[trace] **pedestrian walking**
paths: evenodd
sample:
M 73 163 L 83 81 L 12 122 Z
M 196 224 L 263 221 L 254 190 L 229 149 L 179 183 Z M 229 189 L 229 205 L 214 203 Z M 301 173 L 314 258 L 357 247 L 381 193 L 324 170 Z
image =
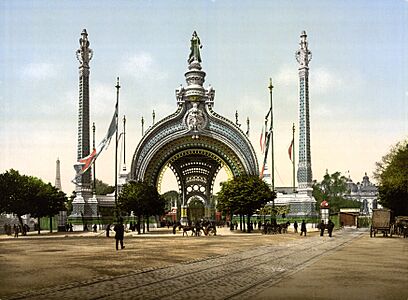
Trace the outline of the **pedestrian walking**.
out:
M 305 220 L 302 220 L 301 227 L 301 231 L 300 235 L 302 236 L 304 232 L 305 237 L 307 232 Z
M 111 224 L 108 224 L 106 227 L 106 237 L 109 237 L 110 232 L 111 228 L 110 230 L 111 227 Z
M 297 221 L 294 221 L 294 225 L 293 223 L 294 229 L 294 233 L 298 233 L 298 225 Z
M 323 236 L 324 234 L 325 227 L 324 220 L 321 220 L 321 223 L 319 225 L 320 232 L 320 236 Z
M 14 229 L 14 237 L 17 238 L 18 238 L 19 231 L 19 227 L 14 224 L 13 231 Z
M 330 220 L 328 221 L 328 225 L 327 225 L 329 237 L 332 237 L 332 232 L 334 227 L 334 223 Z
M 97 224 L 94 224 L 93 227 L 93 232 L 95 232 L 96 234 L 97 230 Z
M 123 219 L 121 218 L 120 217 L 118 222 L 114 227 L 114 231 L 116 232 L 115 236 L 116 244 L 116 250 L 118 250 L 118 246 L 120 242 L 121 249 L 124 249 L 125 247 L 123 244 L 124 235 L 124 231 L 125 229 L 123 223 Z

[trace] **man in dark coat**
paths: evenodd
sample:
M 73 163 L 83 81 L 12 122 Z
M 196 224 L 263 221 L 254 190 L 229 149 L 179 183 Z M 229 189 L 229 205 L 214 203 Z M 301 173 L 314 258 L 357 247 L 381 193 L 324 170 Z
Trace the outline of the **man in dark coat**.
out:
M 125 229 L 123 224 L 123 220 L 124 219 L 120 218 L 118 223 L 114 226 L 114 231 L 116 232 L 115 236 L 116 244 L 116 250 L 118 250 L 118 245 L 120 241 L 121 249 L 123 249 L 126 247 L 123 244 L 124 235 L 124 231 Z
M 329 219 L 327 226 L 329 237 L 332 237 L 332 232 L 334 227 L 334 223 L 330 220 Z
M 307 233 L 305 220 L 302 220 L 301 227 L 301 231 L 300 235 L 302 236 L 304 232 L 305 237 L 306 236 L 306 232 Z
M 298 225 L 297 221 L 294 221 L 294 226 L 293 224 L 294 228 L 294 233 L 298 233 Z
M 324 221 L 323 219 L 319 225 L 320 232 L 320 236 L 323 236 L 324 234 L 325 226 Z

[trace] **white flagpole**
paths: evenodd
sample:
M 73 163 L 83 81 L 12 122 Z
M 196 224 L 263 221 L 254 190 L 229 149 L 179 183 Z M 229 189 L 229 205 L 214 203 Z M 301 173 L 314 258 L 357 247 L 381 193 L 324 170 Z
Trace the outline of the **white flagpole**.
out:
M 118 113 L 119 95 L 119 91 L 120 87 L 119 82 L 119 77 L 117 77 L 117 85 L 115 86 L 117 90 L 117 96 L 115 109 L 116 119 L 116 129 L 115 148 L 115 217 L 116 221 L 118 221 L 119 213 L 118 209 L 118 205 L 117 198 L 118 198 L 117 191 L 117 166 L 118 138 Z

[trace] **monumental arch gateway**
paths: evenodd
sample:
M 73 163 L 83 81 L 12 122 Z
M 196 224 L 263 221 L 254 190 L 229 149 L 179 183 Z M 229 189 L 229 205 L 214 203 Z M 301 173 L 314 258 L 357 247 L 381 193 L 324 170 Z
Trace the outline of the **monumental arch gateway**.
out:
M 214 107 L 215 90 L 210 86 L 205 89 L 204 84 L 206 74 L 202 69 L 200 51 L 201 47 L 200 40 L 195 31 L 191 40 L 190 54 L 188 60 L 188 69 L 185 75 L 187 86 L 176 89 L 176 98 L 177 108 L 175 112 L 153 125 L 143 136 L 133 156 L 130 176 L 130 180 L 143 181 L 160 188 L 165 171 L 170 168 L 176 177 L 182 205 L 181 217 L 182 221 L 186 221 L 186 207 L 192 198 L 198 198 L 203 202 L 205 209 L 205 217 L 214 219 L 215 207 L 212 197 L 214 182 L 219 171 L 224 168 L 229 177 L 245 174 L 259 175 L 259 168 L 255 152 L 246 134 L 233 122 L 215 112 Z

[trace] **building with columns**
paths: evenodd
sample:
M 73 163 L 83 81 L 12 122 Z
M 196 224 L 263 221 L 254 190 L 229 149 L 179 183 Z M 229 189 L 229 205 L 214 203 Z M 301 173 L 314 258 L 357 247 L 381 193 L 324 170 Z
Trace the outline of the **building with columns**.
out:
M 361 202 L 361 206 L 360 213 L 364 215 L 372 215 L 372 209 L 380 208 L 378 204 L 378 187 L 370 182 L 369 178 L 366 172 L 361 183 L 360 182 L 354 183 L 349 176 L 347 182 L 348 190 L 349 188 L 348 194 L 344 195 L 345 198 Z

